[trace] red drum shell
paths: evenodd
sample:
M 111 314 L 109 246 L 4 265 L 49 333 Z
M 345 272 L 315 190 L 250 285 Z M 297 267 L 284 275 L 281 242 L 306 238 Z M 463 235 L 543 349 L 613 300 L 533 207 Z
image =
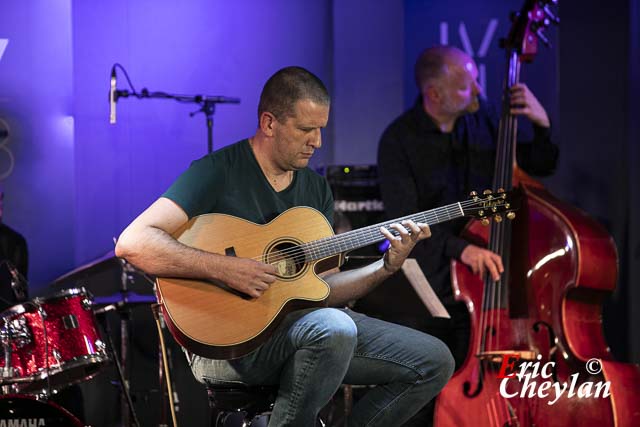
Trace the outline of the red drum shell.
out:
M 7 377 L 0 379 L 2 383 L 14 383 L 14 389 L 24 393 L 48 388 L 59 389 L 71 384 L 93 377 L 108 360 L 104 345 L 100 337 L 88 294 L 83 288 L 64 290 L 46 298 L 37 298 L 30 302 L 13 307 L 0 314 L 0 327 L 8 320 L 12 326 L 14 336 L 11 340 L 11 365 L 13 372 Z M 0 354 L 0 368 L 5 368 L 4 354 Z M 15 337 L 16 333 L 29 334 L 28 338 Z

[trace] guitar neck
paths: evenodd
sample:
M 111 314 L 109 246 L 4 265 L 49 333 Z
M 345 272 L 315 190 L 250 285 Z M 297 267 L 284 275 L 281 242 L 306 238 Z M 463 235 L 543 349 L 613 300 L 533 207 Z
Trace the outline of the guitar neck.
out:
M 385 238 L 380 231 L 380 227 L 386 227 L 393 235 L 397 236 L 399 232 L 393 228 L 388 228 L 391 224 L 400 222 L 406 220 L 411 220 L 416 223 L 424 223 L 431 225 L 447 221 L 464 216 L 464 212 L 460 203 L 456 203 L 410 215 L 358 229 L 322 239 L 302 244 L 300 248 L 304 251 L 306 261 L 312 261 L 322 259 L 345 252 L 356 249 L 384 240 Z

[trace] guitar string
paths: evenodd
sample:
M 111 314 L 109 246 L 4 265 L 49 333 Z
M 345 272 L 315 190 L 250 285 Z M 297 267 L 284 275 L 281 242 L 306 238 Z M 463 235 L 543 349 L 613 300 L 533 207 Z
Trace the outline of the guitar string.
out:
M 282 250 L 277 253 L 287 259 L 291 259 L 295 262 L 301 262 L 307 260 L 307 254 L 314 252 L 320 252 L 345 244 L 346 247 L 342 250 L 326 255 L 320 255 L 319 259 L 357 248 L 349 248 L 347 244 L 351 240 L 370 239 L 378 236 L 380 238 L 374 241 L 381 241 L 385 239 L 378 229 L 388 223 L 387 227 L 394 223 L 398 223 L 406 219 L 416 219 L 419 223 L 423 216 L 431 224 L 445 221 L 439 219 L 438 215 L 435 211 L 440 211 L 440 216 L 448 215 L 448 219 L 461 217 L 457 203 L 429 211 L 406 216 L 392 221 L 383 222 L 345 233 L 326 237 L 318 240 L 301 244 L 289 249 Z M 265 262 L 265 257 L 261 255 L 252 259 Z M 390 232 L 396 236 L 400 234 L 396 229 L 389 229 Z M 450 211 L 454 208 L 457 216 L 451 217 Z M 295 253 L 299 254 L 291 258 L 283 256 Z M 466 202 L 462 202 L 465 208 L 469 206 Z M 478 202 L 471 201 L 471 204 L 478 204 Z
M 511 188 L 512 165 L 514 154 L 513 143 L 517 130 L 517 122 L 514 116 L 507 113 L 506 122 L 501 130 L 502 141 L 499 162 L 496 166 L 495 176 L 497 181 L 493 185 L 500 185 Z M 500 350 L 501 326 L 500 310 L 504 289 L 502 274 L 498 281 L 489 280 L 490 286 L 485 288 L 483 293 L 488 292 L 488 302 L 484 308 L 482 317 L 485 322 L 490 320 L 494 332 L 490 336 L 486 350 Z M 504 258 L 506 239 L 508 235 L 506 225 L 492 223 L 489 249 Z M 519 68 L 518 57 L 515 53 L 510 56 L 510 60 L 508 65 L 506 86 L 511 87 L 519 80 Z M 503 96 L 503 111 L 507 111 L 510 106 L 510 98 L 506 92 Z M 481 324 L 481 330 L 487 330 L 485 325 Z M 491 310 L 488 314 L 485 310 Z
M 306 261 L 308 252 L 320 252 L 334 247 L 339 244 L 347 243 L 355 237 L 360 238 L 366 238 L 381 237 L 377 241 L 385 240 L 384 236 L 380 234 L 378 224 L 377 224 L 339 235 L 331 236 L 312 242 L 305 243 L 277 253 L 287 259 L 286 255 L 297 253 L 300 255 L 288 259 L 298 262 Z M 401 221 L 405 219 L 417 219 L 416 217 L 426 217 L 428 222 L 433 224 L 460 217 L 455 203 L 435 210 L 442 212 L 441 215 L 448 215 L 447 219 L 441 220 L 434 211 L 429 211 L 407 216 L 393 221 L 384 222 L 379 224 L 381 226 Z M 347 246 L 343 250 L 325 255 L 321 255 L 318 259 L 344 252 L 359 247 L 357 246 L 352 248 Z M 459 203 L 467 207 L 476 204 L 480 204 L 481 201 L 466 201 Z M 400 234 L 396 229 L 389 229 L 390 232 L 396 236 Z M 265 262 L 264 256 L 259 256 L 252 259 Z M 456 216 L 451 218 L 450 210 L 455 208 Z M 328 240 L 342 240 L 337 244 Z
M 432 210 L 410 215 L 391 221 L 384 222 L 338 235 L 329 236 L 315 241 L 304 243 L 300 245 L 280 251 L 277 254 L 285 259 L 289 259 L 295 262 L 302 262 L 306 261 L 309 253 L 318 252 L 320 253 L 338 245 L 345 244 L 345 249 L 334 253 L 320 256 L 319 259 L 338 254 L 359 247 L 357 246 L 352 248 L 347 246 L 348 240 L 354 240 L 363 238 L 368 239 L 379 236 L 380 238 L 373 241 L 381 241 L 386 238 L 379 232 L 379 227 L 385 226 L 389 227 L 391 224 L 400 222 L 407 219 L 417 219 L 420 223 L 422 218 L 433 224 L 460 217 L 458 203 L 454 203 L 443 207 Z M 467 209 L 472 206 L 477 205 L 481 208 L 486 199 L 476 200 L 477 201 L 469 200 L 460 202 L 460 206 Z M 269 261 L 264 255 L 261 255 L 250 259 L 265 262 Z M 392 228 L 388 230 L 395 236 L 400 234 L 397 230 Z M 452 210 L 455 210 L 455 217 L 451 216 Z M 440 216 L 445 216 L 448 218 L 440 220 Z M 297 254 L 290 258 L 286 256 L 291 254 Z M 502 200 L 498 196 L 495 200 Z M 507 203 L 507 199 L 502 199 Z M 341 241 L 336 244 L 336 240 Z

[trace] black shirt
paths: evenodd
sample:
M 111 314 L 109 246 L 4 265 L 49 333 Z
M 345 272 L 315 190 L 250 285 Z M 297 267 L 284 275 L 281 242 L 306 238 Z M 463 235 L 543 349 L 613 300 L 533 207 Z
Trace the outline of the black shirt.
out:
M 471 190 L 481 192 L 492 187 L 499 119 L 494 107 L 481 99 L 479 111 L 458 118 L 451 133 L 443 133 L 424 111 L 420 97 L 411 109 L 392 122 L 382 135 L 378 150 L 378 163 L 381 193 L 388 218 L 395 218 L 445 205 L 466 199 Z M 468 243 L 458 236 L 466 223 L 465 218 L 431 226 L 432 236 L 418 244 L 411 255 L 417 259 L 435 291 L 445 303 L 453 303 L 449 263 L 451 258 L 458 258 Z M 519 165 L 528 173 L 541 176 L 552 174 L 557 162 L 558 148 L 550 140 L 550 130 L 534 126 L 534 140 L 530 142 L 519 142 L 516 153 Z

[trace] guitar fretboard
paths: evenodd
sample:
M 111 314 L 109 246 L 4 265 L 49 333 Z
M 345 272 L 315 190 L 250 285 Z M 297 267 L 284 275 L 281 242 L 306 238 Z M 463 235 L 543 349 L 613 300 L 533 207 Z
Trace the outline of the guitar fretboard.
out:
M 321 259 L 359 248 L 384 240 L 385 238 L 380 231 L 380 227 L 386 227 L 395 237 L 400 233 L 393 228 L 388 228 L 391 224 L 400 222 L 406 220 L 411 220 L 417 223 L 424 223 L 431 225 L 447 221 L 464 216 L 464 212 L 460 203 L 458 202 L 452 204 L 410 215 L 347 232 L 337 235 L 302 244 L 300 247 L 305 253 L 305 259 L 307 262 Z

